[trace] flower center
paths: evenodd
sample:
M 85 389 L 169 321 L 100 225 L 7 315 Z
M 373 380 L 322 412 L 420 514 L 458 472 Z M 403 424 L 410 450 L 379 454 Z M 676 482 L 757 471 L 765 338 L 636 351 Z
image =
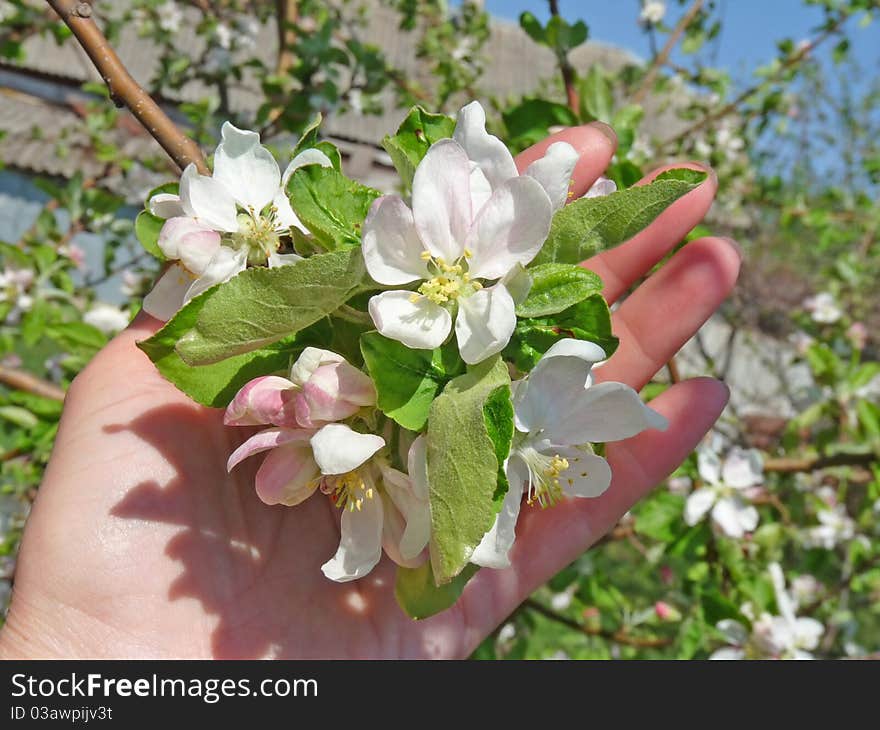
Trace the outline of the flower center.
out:
M 255 265 L 264 264 L 270 255 L 278 250 L 280 243 L 280 237 L 275 228 L 275 209 L 273 205 L 269 210 L 268 216 L 250 213 L 240 213 L 237 218 L 238 230 L 230 235 L 230 241 L 233 248 L 239 250 L 245 248 L 248 253 L 248 263 Z
M 568 460 L 558 455 L 549 456 L 541 453 L 530 446 L 520 451 L 520 455 L 527 466 L 529 474 L 529 480 L 527 496 L 527 504 L 532 505 L 536 503 L 543 508 L 552 506 L 559 502 L 564 495 L 560 482 L 560 475 L 570 467 Z
M 360 511 L 366 500 L 373 499 L 376 495 L 376 490 L 371 479 L 367 478 L 357 469 L 341 475 L 325 478 L 321 487 L 322 492 L 329 495 L 332 502 L 340 509 L 346 508 L 352 511 Z
M 414 302 L 418 301 L 419 295 L 424 296 L 434 303 L 442 305 L 455 300 L 462 296 L 467 296 L 482 288 L 480 281 L 472 280 L 467 270 L 467 261 L 473 254 L 466 248 L 464 255 L 451 264 L 447 263 L 442 257 L 435 258 L 427 251 L 422 253 L 421 258 L 427 262 L 429 271 L 434 275 L 425 281 L 418 289 L 418 294 L 414 293 L 410 299 Z

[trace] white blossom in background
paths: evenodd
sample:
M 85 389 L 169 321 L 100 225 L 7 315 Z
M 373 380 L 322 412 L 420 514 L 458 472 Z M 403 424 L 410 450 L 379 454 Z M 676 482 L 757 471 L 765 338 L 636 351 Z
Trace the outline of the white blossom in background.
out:
M 183 13 L 177 3 L 170 0 L 156 7 L 159 27 L 167 33 L 175 34 L 180 30 L 183 19 Z
M 120 293 L 127 297 L 132 297 L 140 295 L 146 281 L 145 274 L 133 271 L 129 269 L 125 269 L 121 274 Z
M 331 161 L 319 150 L 307 149 L 294 158 L 283 173 L 269 151 L 261 145 L 258 133 L 239 129 L 227 122 L 222 126 L 222 139 L 215 152 L 213 177 L 198 174 L 194 164 L 188 165 L 180 179 L 180 195 L 158 194 L 149 201 L 150 212 L 166 221 L 160 233 L 158 244 L 167 258 L 175 263 L 162 276 L 144 300 L 144 311 L 163 321 L 169 319 L 186 301 L 215 284 L 226 281 L 250 265 L 267 265 L 272 268 L 302 259 L 295 253 L 279 254 L 281 237 L 293 227 L 306 231 L 290 206 L 286 191 L 287 182 L 297 168 L 312 164 L 330 167 Z
M 510 566 L 509 552 L 515 541 L 515 528 L 524 495 L 528 505 L 552 506 L 566 497 L 596 497 L 605 492 L 611 481 L 611 470 L 606 460 L 594 453 L 588 444 L 624 440 L 650 428 L 665 429 L 668 423 L 664 417 L 644 404 L 632 388 L 617 382 L 594 383 L 590 372 L 594 364 L 605 359 L 605 352 L 595 344 L 579 340 L 565 339 L 553 345 L 526 378 L 513 384 L 516 432 L 505 467 L 509 488 L 493 526 L 485 535 L 471 557 L 471 562 L 484 567 L 503 568 Z
M 233 42 L 233 32 L 229 25 L 221 22 L 217 24 L 214 30 L 215 39 L 220 47 L 225 50 L 229 50 L 232 46 Z
M 666 4 L 657 0 L 648 0 L 643 4 L 639 19 L 642 24 L 649 25 L 655 25 L 661 22 L 665 16 L 666 12 Z
M 550 603 L 551 607 L 556 611 L 566 611 L 571 605 L 578 585 L 574 582 L 563 591 L 556 593 L 551 596 Z
M 749 490 L 763 482 L 763 468 L 760 453 L 755 450 L 731 449 L 722 461 L 716 445 L 702 445 L 698 452 L 698 470 L 704 485 L 692 492 L 686 501 L 684 517 L 687 524 L 693 526 L 710 514 L 713 523 L 727 537 L 740 538 L 757 527 L 759 516 L 757 510 L 748 500 Z
M 693 482 L 691 478 L 687 476 L 680 476 L 670 478 L 667 483 L 667 487 L 671 493 L 686 496 L 692 491 L 693 486 Z
M 814 296 L 806 298 L 803 303 L 804 308 L 810 313 L 813 320 L 818 323 L 828 324 L 832 324 L 838 321 L 844 315 L 833 295 L 828 292 L 822 292 Z
M 810 574 L 803 574 L 797 576 L 790 581 L 791 596 L 796 606 L 803 606 L 814 602 L 820 595 L 823 589 L 823 584 Z
M 74 243 L 69 243 L 58 247 L 58 254 L 68 257 L 78 270 L 83 271 L 86 269 L 86 254 L 83 248 Z
M 797 331 L 789 336 L 789 341 L 800 356 L 804 356 L 815 341 L 813 337 L 802 331 Z
M 127 327 L 130 321 L 130 317 L 128 312 L 113 305 L 101 302 L 97 302 L 87 311 L 83 314 L 83 321 L 108 335 L 114 335 Z
M 22 314 L 30 310 L 33 305 L 33 298 L 29 292 L 34 283 L 35 277 L 34 271 L 30 269 L 22 269 L 7 265 L 0 274 L 0 304 L 6 303 L 12 305 L 5 317 L 5 322 L 9 324 L 16 324 L 20 321 Z
M 728 642 L 728 646 L 718 649 L 711 655 L 709 659 L 813 659 L 812 652 L 818 645 L 824 630 L 822 623 L 810 617 L 797 617 L 795 613 L 796 603 L 785 587 L 785 582 L 781 567 L 778 563 L 771 563 L 768 568 L 774 588 L 778 615 L 762 614 L 756 619 L 752 619 L 751 632 L 742 624 L 735 620 L 727 619 L 721 621 L 715 626 Z
M 14 16 L 18 11 L 18 7 L 7 0 L 0 0 L 0 23 L 4 22 Z
M 817 518 L 820 524 L 814 527 L 808 528 L 805 533 L 804 540 L 807 546 L 831 550 L 854 539 L 857 533 L 857 527 L 855 522 L 847 513 L 845 504 L 836 504 L 817 511 Z
M 516 628 L 514 624 L 509 622 L 502 626 L 497 635 L 497 641 L 500 643 L 508 643 L 514 639 L 516 635 Z

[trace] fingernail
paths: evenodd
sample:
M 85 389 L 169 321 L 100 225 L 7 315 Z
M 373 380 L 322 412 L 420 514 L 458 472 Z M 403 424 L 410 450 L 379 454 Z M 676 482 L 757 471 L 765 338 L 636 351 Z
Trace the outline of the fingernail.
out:
M 587 125 L 602 133 L 615 147 L 618 142 L 617 136 L 612 127 L 605 123 L 600 121 L 593 121 Z
M 717 174 L 713 168 L 709 164 L 697 162 L 695 164 L 704 170 L 711 181 L 713 181 L 713 183 L 717 188 L 718 182 L 718 178 Z
M 744 260 L 744 252 L 740 243 L 736 240 L 730 237 L 724 236 L 720 238 L 728 243 L 736 252 L 741 262 Z

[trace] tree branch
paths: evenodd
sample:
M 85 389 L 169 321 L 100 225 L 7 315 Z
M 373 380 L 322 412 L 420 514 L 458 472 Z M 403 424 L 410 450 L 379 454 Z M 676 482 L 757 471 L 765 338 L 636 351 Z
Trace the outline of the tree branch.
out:
M 149 134 L 155 138 L 181 170 L 191 163 L 195 163 L 201 173 L 207 174 L 208 170 L 203 156 L 197 144 L 181 132 L 161 108 L 131 76 L 92 18 L 92 8 L 89 2 L 78 2 L 74 0 L 46 0 L 69 28 L 94 64 L 107 86 L 114 103 L 126 106 Z
M 63 402 L 65 395 L 65 391 L 57 385 L 39 378 L 27 372 L 6 367 L 0 365 L 0 382 L 11 388 L 49 399 Z
M 834 455 L 797 458 L 786 457 L 766 460 L 764 464 L 764 471 L 784 473 L 809 472 L 835 466 L 868 466 L 878 461 L 878 456 L 873 453 L 839 453 Z
M 573 68 L 565 55 L 558 55 L 559 66 L 566 94 L 568 105 L 571 110 L 575 115 L 579 115 L 579 101 L 577 92 L 575 88 L 575 73 Z M 558 0 L 549 0 L 549 9 L 551 16 L 559 16 Z
M 666 62 L 681 36 L 687 28 L 695 19 L 703 7 L 704 0 L 695 0 L 687 11 L 674 28 L 661 51 L 655 57 L 632 98 L 633 103 L 640 103 L 650 90 L 660 69 Z

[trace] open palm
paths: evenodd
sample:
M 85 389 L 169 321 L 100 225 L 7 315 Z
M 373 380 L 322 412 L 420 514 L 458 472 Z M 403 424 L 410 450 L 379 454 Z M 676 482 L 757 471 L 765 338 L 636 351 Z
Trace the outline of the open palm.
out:
M 199 407 L 165 381 L 134 344 L 157 329 L 157 321 L 142 315 L 95 357 L 70 388 L 53 456 L 25 533 L 8 621 L 0 637 L 0 652 L 7 656 L 52 657 L 464 657 L 532 591 L 607 532 L 627 509 L 678 465 L 715 421 L 727 399 L 726 387 L 708 378 L 674 385 L 651 404 L 671 422 L 667 432 L 650 431 L 606 449 L 615 476 L 609 490 L 599 498 L 569 502 L 548 510 L 524 509 L 509 570 L 480 570 L 457 605 L 427 621 L 413 622 L 398 609 L 393 595 L 394 567 L 386 558 L 364 579 L 346 585 L 329 582 L 319 568 L 334 552 L 339 539 L 338 514 L 329 501 L 316 496 L 296 508 L 263 505 L 252 487 L 257 458 L 227 475 L 226 458 L 248 433 L 223 426 L 221 411 Z M 598 380 L 618 380 L 640 389 L 707 319 L 733 287 L 739 267 L 739 254 L 729 240 L 706 238 L 689 243 L 624 301 L 614 315 L 615 333 L 622 339 L 618 352 L 595 373 Z M 613 302 L 639 280 L 707 213 L 717 182 L 711 178 L 676 203 L 633 240 L 586 263 L 605 281 L 607 298 Z M 601 124 L 561 132 L 519 156 L 520 168 L 540 156 L 552 141 L 568 140 L 581 154 L 572 189 L 581 196 L 606 167 L 614 150 L 613 134 Z

